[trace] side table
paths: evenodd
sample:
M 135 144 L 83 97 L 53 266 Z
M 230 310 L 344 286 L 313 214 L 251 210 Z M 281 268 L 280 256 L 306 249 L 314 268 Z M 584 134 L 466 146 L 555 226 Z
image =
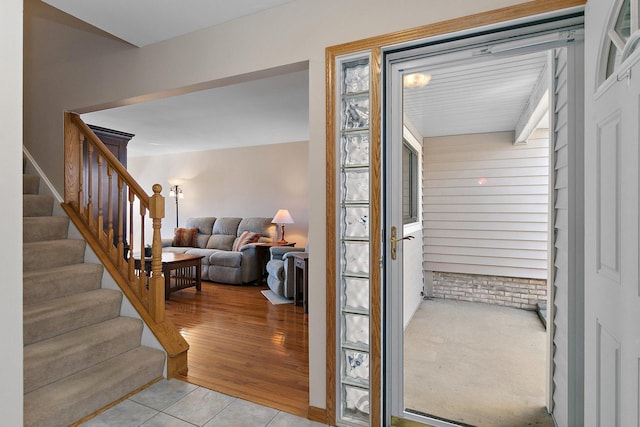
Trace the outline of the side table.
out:
M 299 252 L 291 255 L 294 260 L 294 304 L 298 305 L 299 298 L 301 298 L 305 313 L 308 313 L 308 253 L 304 252 Z
M 269 253 L 271 247 L 279 246 L 283 246 L 294 247 L 296 243 L 294 242 L 289 242 L 285 244 L 281 244 L 277 242 L 261 242 L 259 243 L 254 243 L 255 248 L 256 252 L 257 275 L 256 284 L 261 285 L 266 284 L 264 280 L 266 276 L 266 265 L 270 257 Z

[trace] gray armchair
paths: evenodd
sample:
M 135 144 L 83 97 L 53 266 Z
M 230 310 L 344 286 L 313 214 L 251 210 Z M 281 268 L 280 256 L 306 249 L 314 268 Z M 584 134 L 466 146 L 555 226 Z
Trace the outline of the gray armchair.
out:
M 268 274 L 267 283 L 270 289 L 278 295 L 288 298 L 294 298 L 294 293 L 293 258 L 289 255 L 294 252 L 305 252 L 304 248 L 298 248 L 282 246 L 275 246 L 270 248 L 270 259 L 266 265 L 266 269 Z

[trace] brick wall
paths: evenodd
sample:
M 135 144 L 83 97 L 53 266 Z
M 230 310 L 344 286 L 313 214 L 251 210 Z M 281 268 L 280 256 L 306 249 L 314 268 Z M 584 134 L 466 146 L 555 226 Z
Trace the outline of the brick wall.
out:
M 540 279 L 531 279 L 508 277 L 439 272 L 433 272 L 433 297 L 438 298 L 451 299 L 476 302 L 481 302 L 530 310 L 535 310 L 537 302 L 546 302 L 547 296 L 547 281 Z

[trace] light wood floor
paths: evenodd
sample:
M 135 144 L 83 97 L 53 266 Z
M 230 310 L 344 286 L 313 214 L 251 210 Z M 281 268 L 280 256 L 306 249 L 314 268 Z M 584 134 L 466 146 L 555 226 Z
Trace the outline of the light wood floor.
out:
M 178 378 L 191 383 L 300 416 L 307 418 L 308 406 L 308 319 L 302 307 L 291 304 L 273 305 L 259 292 L 267 287 L 222 285 L 203 281 L 201 293 L 192 288 L 173 293 L 166 303 L 166 315 L 180 331 L 190 345 L 188 356 L 189 374 Z

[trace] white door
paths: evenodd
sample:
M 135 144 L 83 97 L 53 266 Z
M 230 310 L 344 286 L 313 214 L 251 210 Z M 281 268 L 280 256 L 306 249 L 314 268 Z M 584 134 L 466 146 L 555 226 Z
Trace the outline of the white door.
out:
M 634 52 L 635 42 L 638 38 L 638 1 L 589 1 L 585 17 L 586 39 L 585 95 L 585 351 L 585 426 L 637 426 L 640 421 L 638 417 L 640 346 L 640 289 L 638 281 L 639 249 L 638 226 L 638 185 L 640 97 L 640 52 Z

